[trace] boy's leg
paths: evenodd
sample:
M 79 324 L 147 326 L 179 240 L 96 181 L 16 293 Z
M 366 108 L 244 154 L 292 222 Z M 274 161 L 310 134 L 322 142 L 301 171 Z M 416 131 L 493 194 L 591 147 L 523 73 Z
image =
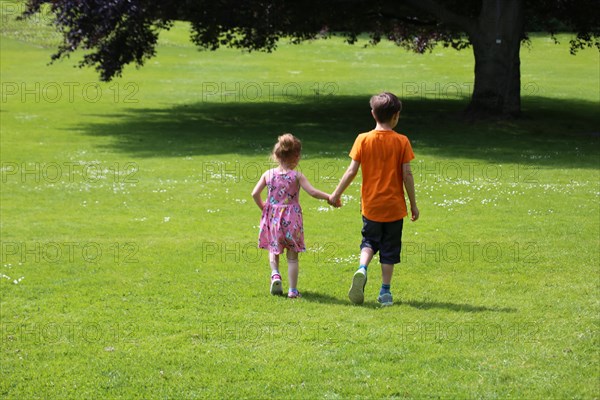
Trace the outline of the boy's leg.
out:
M 389 306 L 393 305 L 393 297 L 391 291 L 391 282 L 393 274 L 394 268 L 394 264 L 381 263 L 382 275 L 382 283 L 379 295 L 377 299 L 379 303 L 383 306 Z
M 271 270 L 271 278 L 270 293 L 273 295 L 279 295 L 283 293 L 282 288 L 281 277 L 279 271 L 279 254 L 275 254 L 270 252 L 269 254 L 269 258 Z
M 382 271 L 382 284 L 385 285 L 391 285 L 391 282 L 393 274 L 394 268 L 394 264 L 386 264 L 382 263 L 381 265 Z
M 382 284 L 378 300 L 383 306 L 393 305 L 393 298 L 391 292 L 391 282 L 395 264 L 400 262 L 401 242 L 403 224 L 403 220 L 400 220 L 384 224 L 382 242 L 381 246 L 380 257 L 382 272 Z
M 349 297 L 352 302 L 356 304 L 362 304 L 364 301 L 364 287 L 366 286 L 367 278 L 367 268 L 373 257 L 374 253 L 373 249 L 369 247 L 365 247 L 361 249 L 360 260 L 360 265 L 357 271 L 354 273 L 351 287 L 349 291 Z
M 365 267 L 366 270 L 368 266 L 372 259 L 374 255 L 374 252 L 372 248 L 368 247 L 365 247 L 361 249 L 360 258 L 359 263 L 360 261 L 360 267 Z
M 373 257 L 377 253 L 379 244 L 381 237 L 381 223 L 371 221 L 363 216 L 363 228 L 361 232 L 363 237 L 361 245 L 360 262 L 359 269 L 354 273 L 351 287 L 348 294 L 351 301 L 356 304 L 362 304 L 364 301 L 364 290 L 367 280 L 367 268 Z

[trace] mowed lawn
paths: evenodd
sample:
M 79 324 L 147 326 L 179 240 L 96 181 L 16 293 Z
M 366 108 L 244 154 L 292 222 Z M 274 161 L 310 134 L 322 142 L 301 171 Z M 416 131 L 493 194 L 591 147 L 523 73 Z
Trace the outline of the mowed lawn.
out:
M 42 16 L 29 22 L 13 21 L 22 4 L 1 0 L 1 130 L 0 397 L 10 399 L 41 398 L 484 398 L 600 398 L 599 322 L 600 178 L 599 59 L 597 49 L 570 56 L 567 35 L 559 35 L 560 45 L 538 34 L 521 50 L 523 118 L 509 121 L 465 122 L 461 117 L 473 84 L 473 53 L 440 48 L 429 54 L 414 55 L 385 42 L 376 47 L 350 46 L 338 38 L 295 46 L 282 42 L 274 54 L 244 53 L 230 49 L 201 53 L 190 43 L 183 23 L 162 34 L 157 56 L 140 69 L 128 66 L 120 79 L 100 84 L 94 70 L 73 68 L 81 54 L 47 67 L 57 41 Z M 249 195 L 262 171 L 270 167 L 269 152 L 279 134 L 290 131 L 304 141 L 304 154 L 299 167 L 316 188 L 332 191 L 349 163 L 348 152 L 357 134 L 373 128 L 368 103 L 369 96 L 383 90 L 394 91 L 405 103 L 398 131 L 409 135 L 416 155 L 413 165 L 421 219 L 405 223 L 402 260 L 391 283 L 396 305 L 381 309 L 376 301 L 381 275 L 376 262 L 370 268 L 364 306 L 351 305 L 346 295 L 357 263 L 360 238 L 360 178 L 345 193 L 341 210 L 301 194 L 308 250 L 300 258 L 299 301 L 269 295 L 268 253 L 255 248 L 260 212 Z

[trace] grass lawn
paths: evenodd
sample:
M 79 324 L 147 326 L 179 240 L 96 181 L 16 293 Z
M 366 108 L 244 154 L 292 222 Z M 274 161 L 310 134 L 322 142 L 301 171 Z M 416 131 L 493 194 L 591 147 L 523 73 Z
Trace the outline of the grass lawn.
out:
M 158 56 L 141 69 L 128 67 L 122 77 L 110 83 L 98 83 L 94 70 L 73 68 L 78 56 L 46 67 L 56 40 L 42 18 L 29 22 L 14 22 L 20 3 L 1 1 L 1 134 L 0 397 L 8 399 L 43 398 L 482 398 L 599 398 L 600 177 L 599 56 L 595 49 L 569 56 L 567 34 L 557 46 L 546 36 L 536 36 L 522 49 L 523 119 L 469 124 L 460 119 L 473 83 L 473 53 L 440 48 L 428 55 L 413 55 L 385 42 L 376 47 L 347 46 L 339 38 L 293 46 L 283 42 L 273 55 L 235 51 L 199 52 L 187 41 L 188 30 L 181 23 L 161 36 Z M 308 250 L 300 257 L 299 301 L 269 295 L 268 254 L 255 248 L 260 213 L 249 195 L 260 174 L 269 167 L 268 154 L 278 135 L 289 130 L 304 141 L 301 168 L 315 187 L 331 192 L 349 163 L 348 152 L 357 134 L 372 129 L 368 96 L 386 89 L 399 94 L 405 104 L 398 130 L 410 137 L 416 156 L 413 165 L 421 219 L 405 224 L 402 259 L 392 282 L 395 306 L 381 309 L 376 302 L 381 277 L 376 262 L 371 265 L 364 306 L 351 305 L 346 294 L 357 263 L 360 238 L 360 178 L 347 189 L 340 210 L 301 194 Z

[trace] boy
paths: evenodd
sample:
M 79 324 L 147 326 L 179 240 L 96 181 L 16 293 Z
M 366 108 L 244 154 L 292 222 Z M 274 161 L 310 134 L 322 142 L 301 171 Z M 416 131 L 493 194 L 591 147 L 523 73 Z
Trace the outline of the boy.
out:
M 400 262 L 401 241 L 403 224 L 403 218 L 407 216 L 407 210 L 403 187 L 405 188 L 411 204 L 411 221 L 417 221 L 419 214 L 415 198 L 414 181 L 409 162 L 415 157 L 407 137 L 392 131 L 398 123 L 402 106 L 400 101 L 393 93 L 385 92 L 372 97 L 370 101 L 372 115 L 376 123 L 375 130 L 358 135 L 349 155 L 353 159 L 337 187 L 330 197 L 330 203 L 339 206 L 341 195 L 356 176 L 359 168 L 362 168 L 361 209 L 363 222 L 360 261 L 359 269 L 355 272 L 349 294 L 350 301 L 361 305 L 364 301 L 364 290 L 367 280 L 367 268 L 374 255 L 379 252 L 382 271 L 382 284 L 378 301 L 383 306 L 393 305 L 393 299 L 390 288 L 394 265 Z

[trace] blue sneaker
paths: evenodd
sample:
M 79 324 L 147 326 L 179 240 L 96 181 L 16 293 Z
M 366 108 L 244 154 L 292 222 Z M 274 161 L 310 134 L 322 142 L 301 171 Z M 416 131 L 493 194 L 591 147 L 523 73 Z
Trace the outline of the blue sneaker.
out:
M 350 300 L 355 304 L 362 304 L 364 301 L 364 289 L 367 281 L 367 277 L 366 272 L 364 268 L 360 268 L 354 273 L 351 287 L 348 294 Z
M 382 307 L 386 306 L 390 306 L 393 305 L 393 297 L 391 293 L 385 293 L 380 295 L 379 295 L 377 299 L 379 303 L 380 303 Z

